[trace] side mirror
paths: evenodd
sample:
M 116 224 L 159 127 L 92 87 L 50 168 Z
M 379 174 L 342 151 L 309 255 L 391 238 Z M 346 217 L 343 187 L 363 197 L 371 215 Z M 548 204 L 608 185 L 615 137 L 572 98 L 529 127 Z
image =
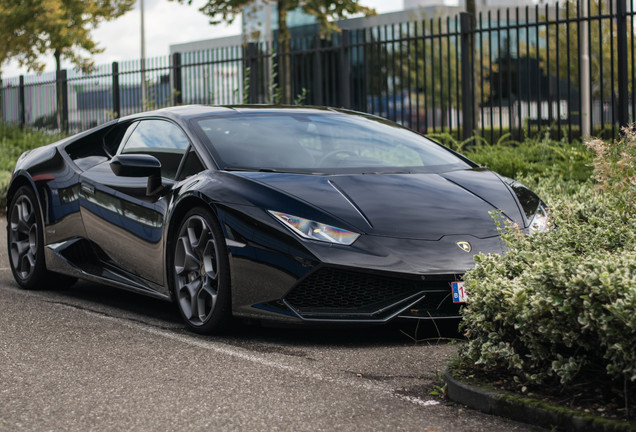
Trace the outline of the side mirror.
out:
M 161 178 L 161 162 L 155 157 L 150 155 L 140 154 L 121 154 L 114 157 L 110 162 L 110 166 L 113 172 L 116 176 L 129 177 L 148 177 L 146 195 L 152 195 L 160 191 L 162 187 Z

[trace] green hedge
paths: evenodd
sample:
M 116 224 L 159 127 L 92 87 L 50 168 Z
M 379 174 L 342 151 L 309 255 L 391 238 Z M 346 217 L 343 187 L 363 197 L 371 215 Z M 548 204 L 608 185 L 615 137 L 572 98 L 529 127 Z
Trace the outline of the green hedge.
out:
M 631 380 L 636 380 L 636 243 L 636 217 L 626 217 L 613 197 L 586 184 L 577 195 L 552 200 L 552 217 L 558 225 L 557 230 L 542 235 L 520 236 L 513 229 L 504 237 L 508 247 L 507 255 L 481 255 L 476 258 L 476 268 L 465 275 L 471 300 L 464 310 L 464 325 L 470 337 L 463 355 L 471 362 L 490 370 L 503 369 L 524 383 L 548 383 L 555 378 L 564 385 L 587 374 L 603 373 L 620 382 L 626 373 Z
M 549 126 L 543 121 L 541 125 L 525 123 L 521 130 L 517 128 L 501 127 L 488 127 L 475 129 L 473 135 L 478 137 L 479 141 L 494 144 L 504 141 L 510 141 L 521 142 L 529 140 L 544 139 L 549 139 L 555 141 L 567 141 L 571 138 L 572 141 L 581 141 L 580 127 L 574 123 L 570 129 L 567 123 L 561 122 L 560 125 L 556 122 Z M 607 124 L 602 127 L 598 126 L 593 127 L 591 131 L 591 136 L 603 139 L 611 139 L 619 135 L 619 127 Z M 461 142 L 462 130 L 445 127 L 428 131 L 427 136 L 446 136 L 457 142 Z
M 29 129 L 22 129 L 18 127 L 4 125 L 0 124 L 0 171 L 12 171 L 16 161 L 21 154 L 25 151 L 45 145 L 63 138 L 63 135 L 46 133 Z
M 448 134 L 436 134 L 430 136 L 445 145 L 463 154 L 475 162 L 483 165 L 502 175 L 513 178 L 520 177 L 529 177 L 536 179 L 551 176 L 567 180 L 572 179 L 580 182 L 585 181 L 591 176 L 592 172 L 591 164 L 593 160 L 593 152 L 580 142 L 555 141 L 546 136 L 542 138 L 528 138 L 521 142 L 511 140 L 509 135 L 503 135 L 496 143 L 490 143 L 479 137 L 474 137 L 461 143 Z
M 505 255 L 480 255 L 476 257 L 476 267 L 465 275 L 470 300 L 463 311 L 464 319 L 463 325 L 469 340 L 461 352 L 462 364 L 484 371 L 510 377 L 521 384 L 567 385 L 577 382 L 604 379 L 614 382 L 618 388 L 636 381 L 636 248 L 636 205 L 633 198 L 636 188 L 636 135 L 628 133 L 625 139 L 611 144 L 595 141 L 589 144 L 597 153 L 594 161 L 596 182 L 590 181 L 582 185 L 553 178 L 536 182 L 526 179 L 550 205 L 550 214 L 558 228 L 543 234 L 523 236 L 513 227 L 508 227 L 502 236 L 508 250 Z
M 486 166 L 499 174 L 514 178 L 519 177 L 530 177 L 537 179 L 549 176 L 567 180 L 585 181 L 589 178 L 592 172 L 590 165 L 592 158 L 591 152 L 578 142 L 568 143 L 561 141 L 539 140 L 528 140 L 516 145 L 510 144 L 503 144 L 495 146 L 484 145 L 474 146 L 466 150 L 465 155 L 474 161 Z
M 46 133 L 29 129 L 22 129 L 18 127 L 0 124 L 0 213 L 4 213 L 7 204 L 6 199 L 8 187 L 12 171 L 19 156 L 25 151 L 45 145 L 63 138 L 63 135 Z

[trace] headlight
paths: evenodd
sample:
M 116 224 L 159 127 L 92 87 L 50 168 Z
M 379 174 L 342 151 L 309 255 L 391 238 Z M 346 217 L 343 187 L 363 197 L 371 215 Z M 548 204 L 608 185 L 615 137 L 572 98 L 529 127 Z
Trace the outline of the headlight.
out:
M 543 203 L 540 203 L 530 223 L 529 228 L 529 232 L 532 234 L 537 233 L 541 233 L 549 231 L 552 227 L 548 215 Z
M 351 245 L 359 237 L 358 233 L 351 232 L 343 229 L 284 213 L 270 210 L 268 212 L 284 225 L 290 229 L 302 238 L 344 245 Z

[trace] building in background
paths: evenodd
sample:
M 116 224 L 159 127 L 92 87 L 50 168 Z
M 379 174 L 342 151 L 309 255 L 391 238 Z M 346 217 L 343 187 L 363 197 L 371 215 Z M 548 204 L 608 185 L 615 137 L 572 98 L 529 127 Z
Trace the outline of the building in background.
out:
M 244 42 L 273 41 L 274 36 L 278 29 L 278 13 L 276 4 L 263 0 L 258 0 L 251 6 L 244 8 L 242 16 L 242 33 Z M 289 28 L 296 28 L 316 24 L 316 18 L 310 14 L 304 13 L 300 7 L 287 13 L 286 21 Z
M 556 0 L 475 0 L 477 9 L 485 7 L 519 7 L 549 4 L 554 4 Z M 465 10 L 465 0 L 404 0 L 404 10 L 411 10 L 421 8 L 445 6 L 452 7 L 458 7 Z

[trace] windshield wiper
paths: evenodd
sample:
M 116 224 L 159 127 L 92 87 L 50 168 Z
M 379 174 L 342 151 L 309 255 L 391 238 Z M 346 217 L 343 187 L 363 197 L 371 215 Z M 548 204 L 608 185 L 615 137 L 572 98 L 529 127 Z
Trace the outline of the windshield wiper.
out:
M 392 174 L 412 174 L 412 171 L 377 171 L 373 172 L 364 172 L 361 174 L 366 175 L 373 175 Z
M 253 172 L 262 172 L 283 173 L 293 173 L 292 171 L 278 170 L 280 169 L 270 168 L 258 168 L 236 167 L 226 167 L 222 170 L 228 171 L 232 171 Z
M 304 175 L 328 175 L 327 173 L 320 171 L 312 171 L 304 169 L 293 169 L 285 170 L 273 168 L 258 168 L 236 167 L 226 167 L 222 169 L 225 171 L 258 172 L 271 173 L 303 174 Z

